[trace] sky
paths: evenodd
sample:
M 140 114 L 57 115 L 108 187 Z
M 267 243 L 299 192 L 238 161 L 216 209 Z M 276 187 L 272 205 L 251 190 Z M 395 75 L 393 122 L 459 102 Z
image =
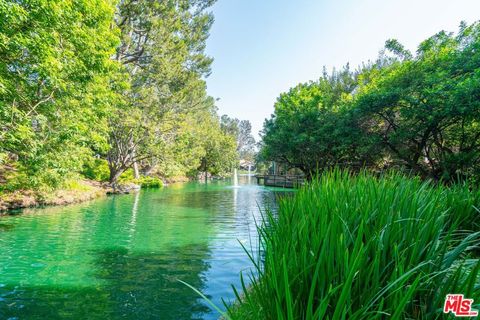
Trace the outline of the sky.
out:
M 480 0 L 293 0 L 220 0 L 211 8 L 216 18 L 207 44 L 207 54 L 214 58 L 212 73 L 207 79 L 208 93 L 218 99 L 219 113 L 251 121 L 254 135 L 257 139 L 265 118 L 269 118 L 273 111 L 273 106 L 279 94 L 300 83 L 318 79 L 321 75 L 324 65 L 328 70 L 341 68 L 348 63 L 353 68 L 369 60 L 375 60 L 387 39 L 397 39 L 408 49 L 414 51 L 420 42 L 442 30 L 457 31 L 461 21 L 472 23 L 480 19 Z

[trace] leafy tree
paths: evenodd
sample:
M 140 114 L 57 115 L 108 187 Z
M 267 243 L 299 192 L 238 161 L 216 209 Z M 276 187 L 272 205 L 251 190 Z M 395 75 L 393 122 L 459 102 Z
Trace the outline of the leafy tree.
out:
M 280 95 L 275 105 L 275 111 L 271 118 L 265 121 L 262 136 L 262 158 L 276 161 L 287 164 L 291 168 L 295 167 L 300 169 L 309 177 L 317 171 L 337 165 L 360 165 L 367 160 L 362 157 L 368 157 L 368 152 L 362 152 L 362 145 L 358 137 L 362 136 L 355 122 L 355 117 L 348 112 L 348 104 L 352 98 L 352 93 L 356 85 L 355 75 L 347 67 L 343 70 L 329 75 L 325 73 L 318 81 L 299 85 L 288 92 Z
M 205 153 L 201 160 L 200 171 L 208 172 L 214 175 L 225 175 L 231 172 L 233 168 L 237 166 L 238 158 L 236 150 L 236 143 L 233 136 L 223 133 L 217 125 L 213 130 L 209 129 L 204 137 L 203 146 Z M 210 125 L 215 126 L 215 119 L 213 119 Z
M 80 172 L 89 178 L 105 180 L 105 164 L 104 159 L 108 160 L 109 180 L 114 186 L 124 170 L 134 167 L 135 177 L 141 172 L 147 175 L 153 173 L 163 176 L 183 174 L 197 170 L 204 159 L 213 173 L 221 173 L 232 166 L 231 162 L 235 149 L 230 148 L 231 139 L 222 132 L 212 98 L 207 96 L 204 77 L 208 76 L 212 59 L 204 54 L 205 44 L 214 17 L 206 10 L 215 2 L 211 0 L 176 0 L 172 1 L 136 0 L 104 1 L 96 0 L 64 1 L 37 0 L 17 1 L 0 0 L 0 154 L 0 180 L 5 181 L 5 167 L 16 174 L 15 181 L 22 180 L 18 187 L 38 188 L 44 186 L 55 188 L 69 175 Z M 220 140 L 206 143 L 201 136 L 208 136 Z
M 251 124 L 249 120 L 240 120 L 236 118 L 231 118 L 227 115 L 221 115 L 220 122 L 221 128 L 224 132 L 229 134 L 236 138 L 237 146 L 237 152 L 240 158 L 246 160 L 253 160 L 255 153 L 255 148 L 256 142 L 252 134 L 252 128 Z
M 421 175 L 448 181 L 459 178 L 465 178 L 471 175 L 478 175 L 480 160 L 480 107 L 479 103 L 480 91 L 480 25 L 477 23 L 470 26 L 462 24 L 458 35 L 441 32 L 423 42 L 419 47 L 415 57 L 402 55 L 402 59 L 380 70 L 375 78 L 367 84 L 360 87 L 355 106 L 364 116 L 365 121 L 369 123 L 367 133 L 376 135 L 393 160 Z
M 26 176 L 25 183 L 35 187 L 45 184 L 53 186 L 61 182 L 67 173 L 78 171 L 84 158 L 90 154 L 90 147 L 104 148 L 107 143 L 102 133 L 107 131 L 105 119 L 110 107 L 109 98 L 111 94 L 109 74 L 117 65 L 110 58 L 115 52 L 118 41 L 116 29 L 111 27 L 115 8 L 113 1 L 87 0 L 72 1 L 54 0 L 42 0 L 10 1 L 0 0 L 0 123 L 0 153 L 6 154 L 11 161 L 16 161 L 16 168 Z
M 239 134 L 237 140 L 237 150 L 241 159 L 252 161 L 255 156 L 255 150 L 256 142 L 252 134 L 252 126 L 249 120 L 241 120 L 239 123 Z
M 480 177 L 480 53 L 480 23 L 468 26 L 462 22 L 458 34 L 441 32 L 421 43 L 414 56 L 395 40 L 387 41 L 385 49 L 375 63 L 362 66 L 355 74 L 347 69 L 329 76 L 325 73 L 319 81 L 300 85 L 281 95 L 277 101 L 274 114 L 264 125 L 261 157 L 265 160 L 274 160 L 302 169 L 308 177 L 314 172 L 333 166 L 346 166 L 353 167 L 368 166 L 378 169 L 393 167 L 406 168 L 419 175 L 447 182 L 474 177 Z
M 152 163 L 157 164 L 165 159 L 166 145 L 173 137 L 186 113 L 191 112 L 205 103 L 205 84 L 201 77 L 209 74 L 211 59 L 204 54 L 205 43 L 213 18 L 211 14 L 205 11 L 214 1 L 181 0 L 160 2 L 151 0 L 135 1 L 120 1 L 116 22 L 122 32 L 122 44 L 118 47 L 116 59 L 124 65 L 127 75 L 131 79 L 129 88 L 122 94 L 125 98 L 124 107 L 111 117 L 110 151 L 108 157 L 111 171 L 110 180 L 113 184 L 123 171 L 132 166 L 138 176 L 138 163 L 148 163 L 145 172 L 150 170 Z

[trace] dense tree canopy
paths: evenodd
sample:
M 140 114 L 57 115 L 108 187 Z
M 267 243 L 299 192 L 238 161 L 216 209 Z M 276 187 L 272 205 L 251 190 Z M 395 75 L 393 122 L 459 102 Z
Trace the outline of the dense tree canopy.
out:
M 275 112 L 271 119 L 265 121 L 262 139 L 262 158 L 286 163 L 289 167 L 301 169 L 308 177 L 316 171 L 337 165 L 361 165 L 370 160 L 370 153 L 365 150 L 369 148 L 359 139 L 360 129 L 355 126 L 355 118 L 348 112 L 347 105 L 353 100 L 353 92 L 356 87 L 355 77 L 348 67 L 339 72 L 333 72 L 330 76 L 326 72 L 318 81 L 299 85 L 279 97 L 275 105 Z
M 117 67 L 110 59 L 119 43 L 117 30 L 110 28 L 115 10 L 113 2 L 96 0 L 64 1 L 7 1 L 1 0 L 0 6 L 0 153 L 3 162 L 18 160 L 17 165 L 20 173 L 24 174 L 29 183 L 36 185 L 46 181 L 50 184 L 55 184 L 67 173 L 80 167 L 84 156 L 89 153 L 89 147 L 103 148 L 106 143 L 105 134 L 107 130 L 105 116 L 109 111 L 109 73 Z
M 168 157 L 164 153 L 172 152 L 171 148 L 186 114 L 212 107 L 206 93 L 205 83 L 202 78 L 210 72 L 211 59 L 204 54 L 205 42 L 214 17 L 204 10 L 214 2 L 209 0 L 181 0 L 160 2 L 151 0 L 135 1 L 120 1 L 116 22 L 121 32 L 122 44 L 118 47 L 116 58 L 124 67 L 130 81 L 128 87 L 123 93 L 124 103 L 111 118 L 110 150 L 107 156 L 110 168 L 110 181 L 115 182 L 120 174 L 132 165 L 138 177 L 138 166 L 143 163 L 150 169 L 152 163 L 159 164 Z
M 408 169 L 422 176 L 447 181 L 479 176 L 480 152 L 480 54 L 480 23 L 468 26 L 462 23 L 458 34 L 441 32 L 421 43 L 415 56 L 407 51 L 395 40 L 389 40 L 383 53 L 377 61 L 351 73 L 348 69 L 328 75 L 324 74 L 318 81 L 299 85 L 278 98 L 272 118 L 265 122 L 263 134 L 262 149 L 263 158 L 276 160 L 301 169 L 309 176 L 314 172 L 335 166 L 386 168 L 394 166 Z
M 480 24 L 470 26 L 462 25 L 458 35 L 441 32 L 423 42 L 418 48 L 417 56 L 396 62 L 378 71 L 377 75 L 368 83 L 360 87 L 355 107 L 363 113 L 364 121 L 372 121 L 371 125 L 367 128 L 367 133 L 376 135 L 389 153 L 404 165 L 422 175 L 449 180 L 462 176 L 479 173 L 480 147 L 480 52 Z
M 226 161 L 228 168 L 232 168 L 231 155 L 236 149 L 224 137 L 212 98 L 206 94 L 205 76 L 209 76 L 212 59 L 204 54 L 205 44 L 214 18 L 208 9 L 215 2 L 211 0 L 134 1 L 84 0 L 75 1 L 31 0 L 18 1 L 0 0 L 0 180 L 5 188 L 21 188 L 57 187 L 64 180 L 79 173 L 96 171 L 86 167 L 100 162 L 92 161 L 93 157 L 108 160 L 110 182 L 115 184 L 122 173 L 133 167 L 136 174 L 156 174 L 162 176 L 194 174 L 208 154 L 216 174 L 224 171 L 219 163 Z M 212 153 L 212 147 L 203 142 L 204 135 L 221 140 L 212 142 L 231 149 Z M 198 120 L 207 117 L 209 122 Z

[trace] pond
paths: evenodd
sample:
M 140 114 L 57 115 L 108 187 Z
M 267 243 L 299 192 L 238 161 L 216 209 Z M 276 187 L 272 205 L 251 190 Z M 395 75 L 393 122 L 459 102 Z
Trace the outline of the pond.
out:
M 258 186 L 245 177 L 235 185 L 227 181 L 214 182 L 206 184 L 196 183 L 177 184 L 158 190 L 145 190 L 136 194 L 108 197 L 77 205 L 29 210 L 21 214 L 0 218 L 0 319 L 217 319 L 219 314 L 211 309 L 194 291 L 177 280 L 185 281 L 205 294 L 223 309 L 222 298 L 232 301 L 234 296 L 230 285 L 240 286 L 238 273 L 247 271 L 252 265 L 239 242 L 248 246 L 256 241 L 255 220 L 260 221 L 260 208 L 267 206 L 274 208 L 276 196 L 289 191 Z

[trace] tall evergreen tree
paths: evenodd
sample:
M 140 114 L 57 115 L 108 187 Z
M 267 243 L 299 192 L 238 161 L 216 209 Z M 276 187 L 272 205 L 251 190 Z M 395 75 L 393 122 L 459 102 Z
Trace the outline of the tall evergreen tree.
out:
M 124 104 L 111 117 L 110 149 L 108 156 L 110 171 L 110 181 L 114 184 L 122 172 L 133 165 L 138 176 L 138 164 L 142 162 L 157 163 L 163 159 L 162 154 L 165 150 L 165 142 L 178 131 L 181 120 L 187 112 L 193 112 L 197 109 L 208 108 L 205 84 L 202 78 L 209 74 L 212 59 L 206 56 L 204 52 L 206 39 L 214 17 L 205 10 L 212 5 L 214 1 L 182 0 L 158 2 L 149 0 L 137 1 L 120 1 L 116 21 L 121 31 L 122 44 L 117 48 L 116 59 L 124 65 L 126 76 L 130 78 L 130 84 L 123 94 L 125 98 Z

